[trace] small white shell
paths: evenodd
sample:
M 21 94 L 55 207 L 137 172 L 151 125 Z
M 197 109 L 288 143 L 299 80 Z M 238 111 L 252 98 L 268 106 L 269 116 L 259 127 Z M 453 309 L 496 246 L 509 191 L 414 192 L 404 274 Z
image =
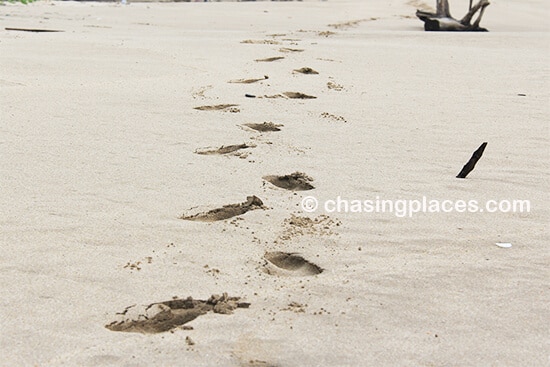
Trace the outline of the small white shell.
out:
M 503 243 L 497 242 L 496 245 L 502 248 L 511 248 L 512 246 L 512 244 L 510 243 Z

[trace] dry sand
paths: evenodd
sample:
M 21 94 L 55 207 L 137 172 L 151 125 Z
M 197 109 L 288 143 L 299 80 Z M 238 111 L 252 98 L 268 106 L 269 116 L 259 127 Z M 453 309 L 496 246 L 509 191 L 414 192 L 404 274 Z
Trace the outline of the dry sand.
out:
M 484 34 L 425 33 L 413 12 L 423 1 L 345 0 L 318 2 L 179 3 L 117 5 L 112 3 L 43 2 L 0 6 L 0 224 L 2 253 L 0 257 L 0 343 L 2 366 L 396 366 L 541 366 L 549 363 L 549 232 L 549 48 L 549 1 L 493 0 L 481 24 L 492 31 Z M 299 201 L 309 194 L 324 200 L 340 196 L 350 199 L 476 199 L 530 199 L 531 213 L 422 214 L 402 219 L 390 214 L 302 212 Z M 150 305 L 162 320 L 188 312 L 166 306 L 173 297 L 203 300 L 225 292 L 251 305 L 227 315 L 215 312 L 215 303 L 193 302 L 203 308 L 182 328 L 151 334 L 117 332 L 106 329 L 129 306 Z M 295 192 L 275 186 L 261 177 L 288 177 L 295 172 L 301 172 L 314 189 Z M 489 142 L 483 158 L 465 181 L 454 177 L 481 142 Z M 184 220 L 180 217 L 216 213 L 235 207 L 239 216 L 212 222 Z M 255 147 L 211 155 L 196 154 L 198 149 L 246 145 Z M 5 26 L 64 30 L 56 34 L 6 31 Z M 453 15 L 464 14 L 468 1 L 452 0 Z M 290 99 L 287 92 L 302 93 L 316 99 Z M 253 130 L 254 124 L 275 127 L 280 131 Z M 319 74 L 298 74 L 299 68 L 311 68 Z M 495 242 L 512 242 L 509 249 L 497 248 Z M 232 105 L 205 111 L 194 107 Z M 276 98 L 247 98 L 245 94 Z

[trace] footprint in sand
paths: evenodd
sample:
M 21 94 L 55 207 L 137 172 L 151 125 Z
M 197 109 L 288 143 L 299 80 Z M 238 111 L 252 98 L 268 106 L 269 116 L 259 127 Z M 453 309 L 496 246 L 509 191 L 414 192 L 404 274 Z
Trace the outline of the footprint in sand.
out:
M 281 311 L 290 311 L 296 313 L 305 313 L 308 306 L 307 304 L 302 304 L 295 301 L 291 301 L 287 306 L 287 307 L 281 309 Z
M 218 221 L 228 219 L 245 213 L 252 210 L 261 209 L 265 209 L 262 200 L 255 196 L 248 196 L 245 202 L 237 204 L 231 204 L 205 212 L 198 213 L 190 215 L 183 215 L 180 219 L 193 221 L 210 222 Z
M 270 363 L 267 361 L 262 360 L 258 359 L 249 359 L 245 361 L 241 361 L 240 366 L 243 367 L 279 367 L 278 365 Z
M 207 91 L 213 88 L 213 86 L 211 85 L 206 85 L 208 86 L 204 86 L 197 89 L 193 89 L 192 94 L 193 99 L 198 99 L 196 98 L 204 99 L 206 98 L 205 93 Z
M 278 57 L 273 57 L 261 59 L 257 59 L 254 61 L 259 62 L 271 62 L 283 59 L 285 58 L 281 56 L 276 56 Z
M 319 36 L 328 37 L 333 35 L 337 33 L 336 32 L 328 31 L 322 31 L 317 33 L 318 35 Z
M 308 75 L 315 75 L 319 74 L 318 72 L 313 69 L 309 67 L 301 67 L 303 68 L 293 70 L 294 73 L 300 73 Z
M 230 112 L 240 112 L 237 108 L 233 108 L 239 105 L 235 104 L 221 104 L 219 105 L 214 105 L 202 106 L 194 107 L 194 109 L 202 111 L 206 111 L 227 110 Z
M 319 116 L 326 119 L 330 119 L 337 122 L 342 122 L 346 123 L 347 121 L 344 117 L 335 115 L 327 112 L 324 112 Z
M 281 131 L 280 127 L 282 127 L 285 125 L 277 124 L 276 124 L 272 122 L 266 122 L 262 123 L 251 123 L 241 125 L 244 126 L 259 132 L 276 132 Z
M 165 332 L 181 326 L 210 311 L 220 314 L 231 314 L 236 308 L 248 308 L 251 304 L 243 302 L 239 302 L 240 297 L 230 297 L 225 293 L 221 296 L 217 295 L 213 295 L 207 300 L 195 300 L 190 297 L 186 299 L 176 299 L 163 302 L 155 303 L 145 306 L 129 306 L 122 312 L 117 314 L 117 319 L 104 327 L 112 331 L 147 333 L 156 333 Z
M 266 75 L 262 78 L 240 79 L 236 79 L 228 81 L 228 83 L 234 83 L 249 84 L 269 79 L 269 76 Z
M 305 50 L 303 49 L 288 48 L 284 47 L 279 49 L 279 52 L 288 53 L 298 52 L 302 52 Z
M 266 252 L 264 256 L 266 262 L 264 265 L 264 269 L 268 274 L 273 275 L 300 276 L 307 276 L 316 275 L 322 273 L 323 269 L 317 265 L 308 261 L 302 257 L 293 253 L 279 252 Z
M 335 29 L 346 29 L 356 27 L 361 23 L 364 22 L 371 20 L 375 20 L 378 18 L 372 18 L 368 19 L 363 19 L 338 23 L 331 24 L 327 25 Z
M 273 40 L 252 40 L 248 39 L 250 40 L 245 40 L 240 42 L 240 43 L 245 44 L 261 44 L 276 45 L 280 45 L 281 43 L 281 42 Z
M 274 243 L 279 244 L 291 241 L 295 241 L 297 237 L 306 236 L 310 236 L 323 237 L 337 235 L 339 234 L 335 229 L 335 227 L 339 227 L 342 223 L 338 220 L 325 215 L 321 215 L 313 218 L 291 214 L 291 217 L 285 219 L 283 223 L 283 232 L 275 239 Z
M 205 155 L 225 155 L 230 153 L 234 153 L 240 150 L 249 148 L 253 148 L 257 147 L 254 145 L 242 144 L 237 144 L 239 145 L 235 145 L 221 146 L 220 148 L 216 148 L 216 149 L 208 147 L 209 148 L 200 148 L 195 151 L 196 154 Z
M 313 179 L 305 174 L 300 172 L 295 172 L 288 175 L 278 176 L 274 175 L 264 176 L 263 179 L 280 188 L 288 190 L 297 191 L 302 191 L 311 190 L 315 188 L 311 183 Z
M 260 98 L 275 99 L 279 98 L 296 99 L 315 99 L 318 97 L 310 95 L 309 95 L 299 92 L 285 92 L 281 94 L 269 95 L 259 96 L 251 95 L 247 94 L 246 96 L 250 98 L 257 98 L 262 99 Z
M 316 99 L 317 97 L 310 95 L 305 94 L 300 92 L 284 92 L 283 95 L 291 99 Z
M 344 89 L 344 86 L 341 85 L 330 81 L 327 84 L 327 88 L 332 90 L 341 91 Z

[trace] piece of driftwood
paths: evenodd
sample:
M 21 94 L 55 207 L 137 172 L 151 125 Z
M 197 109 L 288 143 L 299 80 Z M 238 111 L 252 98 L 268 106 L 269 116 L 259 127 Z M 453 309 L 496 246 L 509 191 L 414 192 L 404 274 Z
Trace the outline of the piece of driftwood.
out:
M 466 178 L 466 177 L 474 168 L 478 160 L 481 158 L 486 146 L 487 146 L 487 142 L 484 142 L 473 154 L 469 161 L 464 166 L 461 171 L 456 177 L 459 178 Z
M 484 13 L 486 7 L 490 4 L 488 0 L 479 0 L 478 3 L 472 6 L 472 0 L 470 0 L 469 11 L 462 19 L 458 20 L 451 16 L 448 0 L 436 0 L 436 13 L 426 12 L 428 11 L 417 10 L 416 15 L 418 18 L 424 22 L 424 29 L 427 31 L 455 31 L 478 32 L 486 32 L 487 29 L 480 27 L 479 24 Z M 471 23 L 472 19 L 477 12 L 480 12 L 477 18 L 472 25 Z
M 28 28 L 19 28 L 9 27 L 5 27 L 5 30 L 12 31 L 34 32 L 38 33 L 53 32 L 65 32 L 62 30 L 42 29 Z

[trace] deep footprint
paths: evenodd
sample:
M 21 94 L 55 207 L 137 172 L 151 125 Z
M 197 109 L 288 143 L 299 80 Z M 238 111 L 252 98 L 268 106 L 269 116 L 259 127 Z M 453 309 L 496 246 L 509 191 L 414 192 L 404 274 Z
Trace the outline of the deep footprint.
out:
M 243 79 L 239 79 L 231 80 L 227 83 L 234 83 L 249 84 L 269 79 L 269 76 L 266 75 L 262 78 Z
M 202 106 L 194 107 L 194 109 L 204 111 L 224 110 L 225 110 L 229 108 L 239 106 L 236 104 L 219 104 L 221 105 Z
M 284 126 L 283 125 L 277 124 L 275 124 L 271 122 L 265 122 L 263 123 L 250 123 L 242 125 L 245 126 L 257 131 L 262 132 L 274 132 L 281 131 L 280 127 Z
M 275 99 L 279 98 L 298 99 L 316 99 L 317 97 L 309 95 L 299 92 L 285 92 L 281 94 L 269 95 L 259 96 L 255 98 L 264 98 Z
M 284 53 L 299 52 L 303 52 L 304 50 L 305 49 L 300 49 L 290 48 L 282 47 L 284 48 L 280 48 L 279 51 Z
M 241 297 L 230 297 L 225 293 L 221 296 L 213 295 L 207 300 L 193 300 L 190 296 L 186 299 L 178 299 L 151 304 L 147 306 L 132 306 L 128 307 L 122 312 L 117 314 L 119 319 L 112 322 L 104 327 L 112 331 L 147 333 L 156 333 L 165 332 L 181 326 L 210 311 L 221 314 L 231 314 L 236 308 L 248 308 L 250 303 L 238 302 Z
M 220 208 L 215 209 L 205 212 L 187 216 L 183 215 L 180 219 L 194 221 L 211 222 L 223 220 L 231 218 L 236 216 L 241 215 L 249 211 L 257 209 L 265 209 L 262 200 L 255 196 L 248 196 L 246 202 L 235 204 L 226 205 Z
M 289 175 L 279 176 L 271 175 L 262 177 L 263 179 L 280 188 L 296 191 L 302 191 L 311 190 L 315 188 L 311 183 L 313 179 L 305 174 L 300 172 L 295 172 Z
M 302 257 L 293 253 L 279 252 L 266 252 L 264 256 L 268 263 L 265 269 L 267 273 L 278 275 L 296 275 L 298 276 L 315 275 L 322 273 L 323 269 L 317 265 L 308 261 Z M 281 268 L 284 271 L 280 271 Z
M 279 60 L 284 59 L 284 57 L 279 56 L 277 57 L 273 57 L 261 59 L 257 59 L 254 61 L 259 62 L 271 62 Z
M 253 148 L 255 147 L 255 145 L 239 144 L 238 145 L 234 145 L 222 146 L 219 148 L 215 149 L 207 148 L 202 149 L 198 149 L 194 152 L 197 154 L 204 155 L 223 155 L 235 152 L 242 149 Z
M 315 75 L 319 74 L 318 72 L 313 69 L 309 67 L 302 67 L 304 68 L 296 69 L 294 71 L 295 73 L 299 73 L 311 75 Z
M 316 99 L 317 97 L 309 95 L 299 92 L 287 92 L 283 93 L 283 95 L 291 99 Z

